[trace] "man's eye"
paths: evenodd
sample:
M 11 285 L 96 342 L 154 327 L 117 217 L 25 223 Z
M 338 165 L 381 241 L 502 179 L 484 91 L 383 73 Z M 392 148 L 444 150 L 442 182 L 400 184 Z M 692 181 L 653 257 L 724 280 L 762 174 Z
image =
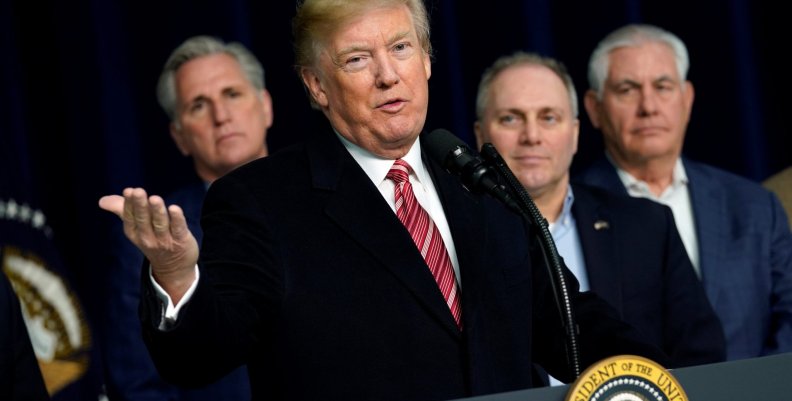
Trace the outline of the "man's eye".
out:
M 189 110 L 192 114 L 193 113 L 200 111 L 204 108 L 205 103 L 201 101 L 197 102 L 195 102 L 190 106 Z
M 519 118 L 516 116 L 510 114 L 506 115 L 500 116 L 498 120 L 501 124 L 506 125 L 511 125 L 515 124 L 519 122 Z
M 617 87 L 616 92 L 622 94 L 627 94 L 633 91 L 634 91 L 635 88 L 632 86 L 620 86 L 622 87 Z
M 546 123 L 554 124 L 559 122 L 560 120 L 558 116 L 553 114 L 546 114 L 541 117 L 542 121 Z
M 367 62 L 367 58 L 363 56 L 350 56 L 344 60 L 344 64 L 343 64 L 342 68 L 348 71 L 355 71 L 360 70 L 366 66 Z
M 362 64 L 365 60 L 366 59 L 362 56 L 352 56 L 348 58 L 347 58 L 345 62 L 346 65 L 357 65 Z
M 409 57 L 414 54 L 414 49 L 411 43 L 409 41 L 405 42 L 396 43 L 392 48 L 392 53 L 400 59 L 405 59 Z
M 662 84 L 657 86 L 657 90 L 663 92 L 667 92 L 673 90 L 673 85 L 669 84 Z

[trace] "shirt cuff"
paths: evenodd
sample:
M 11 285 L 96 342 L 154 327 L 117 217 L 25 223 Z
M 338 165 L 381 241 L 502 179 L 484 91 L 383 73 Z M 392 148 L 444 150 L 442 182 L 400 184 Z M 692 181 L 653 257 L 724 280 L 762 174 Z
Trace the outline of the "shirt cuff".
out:
M 170 329 L 175 323 L 178 318 L 178 315 L 182 307 L 189 301 L 197 286 L 200 276 L 200 275 L 197 263 L 194 268 L 195 279 L 181 299 L 178 304 L 174 305 L 171 298 L 165 290 L 158 284 L 154 278 L 150 266 L 149 269 L 149 277 L 162 306 L 161 311 L 161 317 L 158 329 L 164 331 Z

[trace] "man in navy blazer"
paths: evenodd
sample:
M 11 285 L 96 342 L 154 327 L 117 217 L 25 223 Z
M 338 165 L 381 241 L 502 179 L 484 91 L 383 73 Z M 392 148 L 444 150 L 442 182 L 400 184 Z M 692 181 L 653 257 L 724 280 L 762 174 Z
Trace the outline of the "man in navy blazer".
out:
M 577 177 L 583 182 L 623 194 L 648 198 L 670 206 L 687 252 L 703 284 L 708 297 L 723 325 L 726 337 L 728 360 L 792 351 L 792 238 L 785 214 L 777 198 L 757 184 L 721 170 L 686 159 L 680 155 L 693 101 L 693 86 L 686 78 L 689 61 L 684 42 L 669 32 L 650 25 L 629 25 L 615 31 L 602 40 L 591 56 L 589 67 L 589 88 L 585 97 L 585 106 L 593 125 L 602 131 L 607 155 Z
M 203 383 L 244 362 L 248 365 L 254 399 L 298 399 L 443 400 L 531 387 L 535 360 L 566 381 L 574 378 L 565 354 L 566 341 L 546 270 L 533 262 L 539 255 L 531 228 L 493 198 L 469 193 L 435 161 L 424 158 L 422 132 L 428 105 L 428 80 L 431 72 L 428 18 L 422 0 L 396 0 L 376 2 L 301 1 L 293 24 L 299 73 L 313 104 L 323 112 L 332 127 L 301 144 L 247 164 L 212 183 L 201 214 L 204 237 L 199 260 L 197 243 L 187 230 L 181 209 L 139 188 L 126 188 L 123 196 L 102 197 L 100 206 L 121 216 L 131 240 L 144 251 L 151 265 L 144 272 L 142 315 L 145 339 L 161 374 L 173 382 L 189 384 Z M 577 314 L 581 368 L 614 353 L 636 353 L 666 363 L 661 351 L 642 342 L 638 332 L 616 318 L 614 311 L 593 294 L 577 292 L 575 278 L 569 274 L 571 302 Z M 408 164 L 412 193 L 430 218 L 435 235 L 441 236 L 461 298 L 460 326 L 411 235 L 396 215 L 395 183 L 386 178 L 396 159 Z
M 173 51 L 164 65 L 157 90 L 159 103 L 170 119 L 171 136 L 183 155 L 191 157 L 196 174 L 200 181 L 177 189 L 167 197 L 167 203 L 181 205 L 189 229 L 200 243 L 202 236 L 200 223 L 201 208 L 208 186 L 215 180 L 237 166 L 267 155 L 266 134 L 272 122 L 272 110 L 270 96 L 264 86 L 264 72 L 259 60 L 239 43 L 226 43 L 216 37 L 196 36 L 187 39 Z M 190 401 L 211 400 L 240 401 L 251 399 L 247 370 L 242 366 L 212 383 L 195 388 L 176 387 L 166 382 L 159 376 L 143 342 L 138 311 L 140 300 L 140 269 L 144 256 L 125 236 L 119 223 L 114 232 L 116 238 L 112 251 L 106 308 L 104 346 L 107 393 L 111 399 L 134 401 Z
M 616 195 L 601 189 L 569 183 L 569 168 L 577 147 L 579 126 L 577 101 L 575 87 L 563 64 L 553 59 L 525 52 L 518 52 L 498 59 L 482 75 L 477 100 L 477 120 L 474 126 L 479 147 L 488 141 L 494 145 L 547 220 L 560 254 L 580 283 L 581 290 L 592 290 L 618 310 L 620 317 L 642 331 L 644 337 L 665 351 L 671 358 L 672 367 L 718 362 L 725 359 L 725 342 L 722 329 L 693 270 L 678 234 L 669 208 L 647 200 Z

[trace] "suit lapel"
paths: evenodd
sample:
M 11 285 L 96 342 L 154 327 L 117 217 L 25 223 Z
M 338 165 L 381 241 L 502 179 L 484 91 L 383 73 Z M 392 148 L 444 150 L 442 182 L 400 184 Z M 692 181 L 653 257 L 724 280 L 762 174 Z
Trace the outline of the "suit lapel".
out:
M 722 217 L 726 215 L 724 200 L 726 196 L 717 185 L 713 185 L 716 181 L 708 176 L 706 172 L 699 168 L 696 164 L 683 159 L 684 166 L 689 180 L 688 189 L 695 222 L 696 237 L 698 241 L 700 266 L 702 281 L 710 301 L 713 305 L 717 304 L 719 294 L 718 287 L 714 284 L 719 281 L 713 278 L 718 276 L 717 268 L 728 265 L 724 257 L 727 253 L 724 245 L 729 243 L 721 237 L 731 231 L 728 225 L 728 220 Z
M 615 168 L 611 162 L 606 157 L 602 157 L 595 162 L 579 176 L 575 178 L 574 182 L 580 182 L 587 185 L 603 188 L 616 193 L 629 196 L 627 190 L 621 181 Z
M 614 232 L 611 228 L 612 222 L 611 217 L 606 208 L 584 188 L 574 185 L 573 190 L 575 199 L 572 208 L 572 212 L 575 218 L 591 289 L 607 301 L 622 314 L 623 310 L 623 302 L 621 290 L 621 283 L 623 275 L 619 268 L 622 264 L 618 259 L 619 252 L 614 237 Z
M 327 191 L 329 195 L 327 201 L 325 211 L 328 217 L 403 284 L 410 293 L 453 335 L 458 336 L 459 330 L 432 275 L 407 231 L 387 204 L 378 190 L 348 152 L 332 133 L 328 133 L 326 138 L 321 138 L 308 144 L 308 151 L 314 187 L 318 191 Z

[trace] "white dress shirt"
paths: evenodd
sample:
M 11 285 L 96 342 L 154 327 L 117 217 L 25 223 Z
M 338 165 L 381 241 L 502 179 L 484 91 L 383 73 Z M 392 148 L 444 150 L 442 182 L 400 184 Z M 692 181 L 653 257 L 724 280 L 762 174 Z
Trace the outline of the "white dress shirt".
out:
M 697 275 L 701 278 L 698 242 L 697 240 L 695 222 L 688 187 L 688 178 L 681 159 L 677 159 L 673 172 L 671 185 L 658 196 L 653 193 L 646 182 L 638 179 L 620 168 L 607 156 L 616 169 L 619 177 L 630 196 L 647 198 L 670 207 L 672 210 L 676 226 L 685 248 Z

